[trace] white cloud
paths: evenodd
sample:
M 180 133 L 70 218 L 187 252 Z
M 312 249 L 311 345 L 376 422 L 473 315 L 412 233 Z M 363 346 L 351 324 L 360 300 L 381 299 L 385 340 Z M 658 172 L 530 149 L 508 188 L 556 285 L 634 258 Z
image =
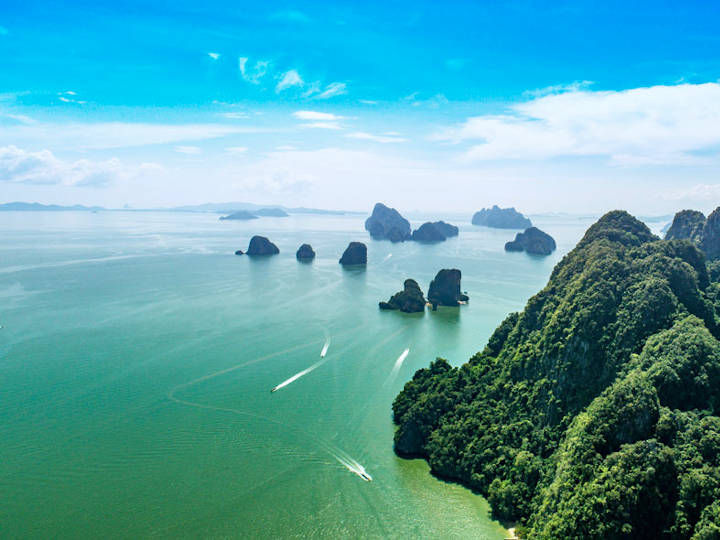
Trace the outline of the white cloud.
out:
M 154 164 L 143 164 L 138 167 L 126 167 L 116 158 L 103 161 L 93 161 L 85 159 L 73 161 L 65 161 L 56 157 L 52 152 L 47 149 L 35 152 L 27 151 L 11 145 L 4 147 L 0 147 L 0 181 L 15 183 L 36 184 L 43 185 L 58 184 L 81 187 L 102 187 L 121 179 L 133 177 L 158 166 Z
M 339 123 L 335 122 L 324 122 L 320 121 L 318 122 L 313 122 L 305 123 L 301 124 L 302 127 L 320 129 L 340 130 L 344 128 Z
M 368 105 L 377 105 L 378 103 L 378 101 L 374 100 L 360 99 L 359 102 Z
M 15 144 L 50 147 L 54 149 L 65 148 L 73 150 L 82 149 L 106 149 L 145 146 L 159 144 L 169 144 L 220 138 L 233 134 L 266 132 L 272 130 L 263 128 L 239 126 L 228 124 L 160 124 L 113 122 L 76 123 L 60 124 L 39 122 L 32 125 L 18 125 L 4 126 L 0 133 L 0 144 Z
M 216 52 L 208 52 L 207 55 L 213 60 L 217 60 L 220 58 L 221 54 Z
M 302 120 L 315 121 L 336 121 L 341 120 L 345 117 L 329 113 L 322 112 L 316 111 L 303 110 L 292 113 L 294 117 Z
M 262 78 L 266 75 L 269 68 L 270 62 L 265 60 L 261 60 L 255 61 L 254 65 L 250 65 L 248 57 L 238 57 L 238 65 L 241 75 L 244 80 L 253 84 L 259 84 Z
M 231 154 L 242 154 L 246 153 L 248 149 L 247 147 L 239 146 L 235 146 L 233 147 L 227 147 L 226 146 L 225 151 Z
M 395 135 L 376 135 L 364 132 L 354 132 L 346 134 L 346 137 L 351 138 L 371 141 L 381 143 L 392 143 L 405 142 L 406 138 L 402 138 Z
M 543 159 L 564 156 L 582 156 L 609 157 L 614 164 L 630 165 L 689 164 L 708 161 L 720 143 L 720 83 L 706 83 L 639 88 L 622 91 L 587 91 L 579 90 L 542 96 L 510 107 L 506 113 L 473 117 L 461 124 L 436 135 L 434 139 L 454 142 L 477 141 L 465 155 L 471 160 L 514 160 Z
M 224 113 L 220 113 L 220 116 L 230 119 L 245 119 L 250 118 L 248 114 L 244 112 L 228 112 Z
M 279 93 L 291 87 L 296 86 L 303 86 L 304 83 L 303 80 L 297 71 L 293 69 L 286 72 L 282 74 L 279 81 L 276 86 L 276 92 Z
M 697 184 L 688 188 L 672 190 L 659 194 L 659 198 L 670 201 L 679 201 L 683 200 L 696 201 L 712 201 L 713 206 L 719 198 L 720 200 L 720 184 Z
M 192 155 L 196 155 L 202 152 L 201 148 L 194 146 L 189 146 L 181 145 L 174 147 L 175 152 L 185 154 Z
M 537 97 L 568 92 L 576 92 L 581 90 L 585 90 L 592 86 L 593 82 L 584 80 L 585 81 L 575 81 L 569 84 L 563 84 L 553 85 L 538 89 L 525 91 L 523 95 L 527 97 Z
M 335 82 L 328 84 L 324 91 L 314 97 L 317 99 L 327 99 L 335 96 L 342 95 L 347 93 L 347 88 L 346 83 L 338 82 Z

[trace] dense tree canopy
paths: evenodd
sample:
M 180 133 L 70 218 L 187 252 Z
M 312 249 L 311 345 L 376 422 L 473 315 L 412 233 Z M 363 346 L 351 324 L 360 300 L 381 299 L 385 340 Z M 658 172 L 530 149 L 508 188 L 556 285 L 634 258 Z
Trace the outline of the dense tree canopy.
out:
M 529 301 L 523 313 L 513 313 L 498 327 L 484 350 L 456 369 L 441 358 L 416 373 L 392 405 L 397 428 L 395 443 L 397 453 L 425 456 L 436 474 L 458 480 L 486 495 L 497 518 L 520 522 L 520 531 L 529 538 L 719 538 L 720 508 L 720 350 L 718 319 L 720 290 L 714 267 L 709 274 L 703 253 L 688 240 L 660 241 L 646 226 L 625 212 L 609 212 L 588 230 L 581 242 L 556 266 L 546 287 Z

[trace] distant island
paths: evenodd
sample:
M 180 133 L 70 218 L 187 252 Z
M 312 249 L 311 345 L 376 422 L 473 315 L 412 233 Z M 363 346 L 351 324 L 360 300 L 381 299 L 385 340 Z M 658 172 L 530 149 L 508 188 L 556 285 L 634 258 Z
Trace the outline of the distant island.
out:
M 446 223 L 443 221 L 439 221 L 435 222 L 428 222 L 424 223 L 412 233 L 411 239 L 418 242 L 427 243 L 441 242 L 450 237 L 458 236 L 459 230 L 456 226 Z
M 365 228 L 373 239 L 380 240 L 388 239 L 392 242 L 403 242 L 411 238 L 411 229 L 409 221 L 402 216 L 395 208 L 390 208 L 383 204 L 378 202 L 374 207 L 371 216 L 366 219 Z
M 436 475 L 461 482 L 487 497 L 494 517 L 515 524 L 521 538 L 718 538 L 720 519 L 720 281 L 716 261 L 708 265 L 699 245 L 715 249 L 718 209 L 705 222 L 700 240 L 660 240 L 641 222 L 624 211 L 609 212 L 588 229 L 579 244 L 556 265 L 546 287 L 529 300 L 523 312 L 509 314 L 491 336 L 484 349 L 459 368 L 440 358 L 415 374 L 393 402 L 396 452 L 402 456 L 425 457 Z M 697 226 L 678 227 L 692 236 Z
M 273 211 L 280 210 L 288 214 L 307 214 L 330 215 L 342 215 L 355 212 L 350 212 L 335 210 L 329 210 L 299 207 L 294 208 L 277 205 L 269 206 L 243 202 L 229 202 L 227 203 L 207 203 L 195 205 L 189 205 L 167 208 L 163 210 L 168 211 L 190 212 L 209 213 L 228 213 L 240 211 L 247 211 L 254 214 L 260 215 L 259 212 L 264 211 Z M 283 216 L 271 216 L 274 217 L 285 217 Z
M 548 234 L 535 227 L 530 227 L 521 233 L 517 233 L 514 240 L 506 243 L 504 247 L 505 251 L 513 252 L 524 251 L 529 254 L 545 256 L 551 254 L 556 248 L 556 241 Z
M 474 214 L 471 221 L 473 225 L 484 226 L 493 228 L 510 229 L 520 229 L 524 230 L 532 226 L 531 221 L 513 207 L 507 208 L 499 208 L 496 204 L 491 208 L 484 208 Z
M 11 202 L 9 203 L 0 204 L 0 211 L 90 211 L 95 212 L 105 210 L 103 207 L 97 206 L 92 206 L 74 205 L 70 206 L 54 205 L 47 205 L 38 203 L 18 202 Z
M 238 211 L 225 216 L 221 216 L 218 220 L 251 220 L 258 219 L 258 216 L 246 211 Z
M 273 207 L 275 208 L 262 208 L 254 212 L 255 216 L 268 217 L 288 217 L 289 215 L 287 212 L 280 208 Z

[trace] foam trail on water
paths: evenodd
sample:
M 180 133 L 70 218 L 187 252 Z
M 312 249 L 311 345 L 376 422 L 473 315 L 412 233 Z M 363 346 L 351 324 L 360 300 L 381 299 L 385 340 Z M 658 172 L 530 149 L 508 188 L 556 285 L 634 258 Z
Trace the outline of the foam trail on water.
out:
M 320 358 L 324 358 L 327 353 L 328 347 L 329 349 L 330 340 L 328 339 L 325 343 L 320 354 Z
M 384 262 L 388 260 L 392 257 L 392 253 L 389 253 L 389 254 L 385 256 L 382 262 Z
M 346 458 L 336 454 L 334 456 L 336 460 L 344 466 L 350 471 L 357 475 L 364 480 L 368 482 L 372 481 L 372 476 L 366 472 L 365 468 L 360 464 L 356 461 L 351 458 Z
M 406 348 L 400 355 L 397 359 L 386 382 L 390 382 L 396 378 L 400 368 L 407 357 L 411 349 Z
M 313 371 L 322 365 L 328 360 L 324 359 L 299 372 L 276 386 L 270 392 L 274 392 L 288 385 L 307 374 Z

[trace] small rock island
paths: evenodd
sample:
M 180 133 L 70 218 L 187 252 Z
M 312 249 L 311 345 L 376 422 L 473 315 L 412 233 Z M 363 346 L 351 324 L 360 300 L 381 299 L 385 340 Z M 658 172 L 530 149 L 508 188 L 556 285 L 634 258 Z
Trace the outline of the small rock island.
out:
M 367 247 L 364 243 L 358 242 L 350 242 L 339 261 L 340 264 L 344 266 L 363 265 L 367 265 Z
M 226 216 L 221 216 L 218 220 L 250 220 L 257 219 L 259 217 L 247 211 L 238 211 L 230 214 Z
M 435 222 L 427 222 L 422 225 L 412 233 L 412 240 L 424 243 L 444 242 L 447 238 L 457 236 L 459 231 L 458 227 L 444 222 L 445 221 L 439 221 Z
M 282 209 L 274 207 L 276 208 L 263 208 L 256 211 L 255 213 L 257 216 L 268 217 L 289 217 L 289 214 Z
M 529 254 L 538 255 L 550 255 L 556 248 L 556 244 L 554 239 L 546 233 L 535 227 L 529 227 L 522 233 L 517 233 L 514 241 L 507 242 L 505 245 L 505 251 L 514 252 L 519 252 L 524 251 Z
M 371 216 L 365 221 L 365 228 L 373 239 L 380 240 L 386 239 L 392 242 L 402 242 L 411 239 L 411 229 L 409 221 L 403 217 L 396 209 L 388 207 L 381 203 L 376 203 Z
M 279 254 L 279 248 L 266 237 L 256 235 L 251 238 L 246 254 L 250 256 L 262 256 Z
M 531 221 L 513 207 L 507 208 L 499 208 L 496 204 L 491 208 L 484 208 L 478 212 L 476 212 L 472 218 L 472 225 L 486 226 L 492 228 L 511 229 L 519 229 L 523 230 L 532 226 Z
M 306 261 L 310 261 L 314 259 L 316 255 L 311 245 L 309 244 L 302 244 L 296 252 L 296 256 L 297 260 Z
M 399 310 L 406 313 L 421 312 L 425 310 L 426 301 L 420 288 L 416 281 L 412 279 L 406 279 L 404 283 L 404 290 L 393 295 L 387 302 L 379 302 L 379 308 L 385 310 Z
M 468 296 L 461 292 L 461 271 L 458 269 L 441 269 L 431 282 L 428 292 L 428 301 L 433 305 L 433 311 L 437 310 L 437 305 L 454 307 L 468 300 Z

